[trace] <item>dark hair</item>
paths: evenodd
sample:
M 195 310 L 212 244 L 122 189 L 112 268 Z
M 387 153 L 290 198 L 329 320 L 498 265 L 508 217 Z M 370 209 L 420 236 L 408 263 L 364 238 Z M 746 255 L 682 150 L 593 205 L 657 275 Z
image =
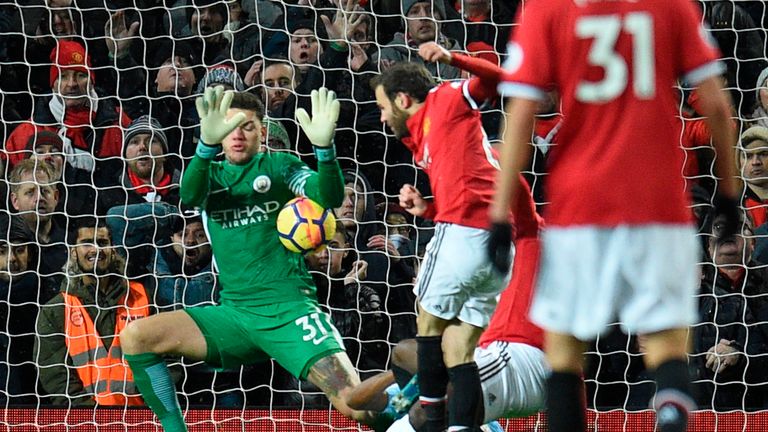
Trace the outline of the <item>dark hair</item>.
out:
M 109 234 L 110 240 L 112 240 L 112 232 L 104 217 L 84 216 L 70 217 L 69 225 L 67 235 L 66 243 L 70 246 L 78 245 L 77 240 L 79 232 L 82 229 L 92 228 L 96 230 L 102 228 L 106 228 Z
M 195 223 L 199 223 L 203 224 L 201 216 L 197 215 L 175 215 L 171 222 L 171 233 L 174 234 L 181 232 L 182 234 L 187 226 Z
M 248 92 L 235 92 L 230 108 L 254 111 L 259 121 L 263 121 L 265 113 L 264 106 L 259 97 L 252 93 Z
M 380 75 L 371 80 L 371 86 L 374 90 L 381 85 L 385 93 L 390 100 L 394 100 L 395 96 L 401 92 L 409 95 L 419 101 L 424 101 L 429 91 L 437 84 L 426 68 L 422 65 L 416 63 L 406 62 L 400 62 L 395 64 Z

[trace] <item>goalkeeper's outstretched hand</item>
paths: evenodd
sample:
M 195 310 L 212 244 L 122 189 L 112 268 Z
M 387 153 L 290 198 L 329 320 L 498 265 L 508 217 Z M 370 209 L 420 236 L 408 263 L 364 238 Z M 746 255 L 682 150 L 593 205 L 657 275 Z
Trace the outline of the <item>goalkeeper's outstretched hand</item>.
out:
M 494 268 L 501 274 L 506 274 L 509 270 L 511 263 L 511 247 L 512 229 L 510 224 L 506 222 L 492 222 L 490 229 L 490 234 L 487 248 L 488 256 Z
M 220 144 L 224 138 L 242 123 L 246 117 L 245 113 L 238 113 L 228 120 L 226 114 L 230 107 L 234 93 L 233 91 L 225 91 L 223 86 L 216 86 L 215 88 L 209 87 L 205 89 L 204 94 L 195 100 L 196 106 L 200 119 L 200 137 L 202 142 L 207 145 L 212 146 Z
M 296 118 L 302 129 L 314 146 L 321 147 L 330 147 L 335 131 L 340 109 L 340 104 L 333 91 L 330 91 L 326 88 L 322 87 L 318 90 L 311 91 L 312 119 L 304 109 L 300 108 L 296 111 Z

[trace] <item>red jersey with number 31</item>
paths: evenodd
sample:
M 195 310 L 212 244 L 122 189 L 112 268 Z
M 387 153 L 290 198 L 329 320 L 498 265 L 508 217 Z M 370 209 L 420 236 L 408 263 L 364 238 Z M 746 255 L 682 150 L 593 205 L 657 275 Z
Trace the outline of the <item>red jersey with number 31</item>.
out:
M 422 107 L 405 122 L 411 135 L 401 140 L 414 155 L 415 162 L 428 174 L 436 212 L 433 221 L 451 223 L 474 228 L 487 229 L 489 225 L 488 210 L 494 194 L 495 178 L 499 168 L 497 153 L 491 146 L 482 128 L 478 102 L 473 99 L 469 90 L 469 80 L 442 83 L 429 92 Z
M 701 24 L 701 14 L 690 0 L 612 1 L 584 0 L 534 0 L 526 3 L 518 15 L 520 26 L 516 28 L 508 47 L 507 74 L 499 87 L 500 94 L 535 100 L 543 98 L 544 92 L 554 88 L 560 95 L 564 121 L 548 160 L 547 196 L 550 202 L 545 216 L 549 226 L 593 225 L 606 226 L 664 223 L 689 223 L 691 218 L 682 175 L 683 153 L 680 149 L 681 121 L 678 116 L 679 92 L 674 86 L 679 77 L 690 86 L 723 72 L 723 66 L 717 61 L 718 53 Z

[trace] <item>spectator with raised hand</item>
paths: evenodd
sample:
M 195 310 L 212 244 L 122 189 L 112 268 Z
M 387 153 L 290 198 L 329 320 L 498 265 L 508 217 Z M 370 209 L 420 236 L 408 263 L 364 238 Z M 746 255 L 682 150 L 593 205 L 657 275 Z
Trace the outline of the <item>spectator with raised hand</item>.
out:
M 133 21 L 129 21 L 127 10 L 119 10 L 110 15 L 110 19 L 104 24 L 104 38 L 108 51 L 107 71 L 104 90 L 109 96 L 117 96 L 129 117 L 135 118 L 147 112 L 148 108 L 145 104 L 146 86 L 146 70 L 144 58 L 140 60 L 140 65 L 131 55 L 131 50 L 134 40 L 139 39 L 139 32 L 140 22 L 138 16 L 133 17 Z
M 461 72 L 458 68 L 445 64 L 424 61 L 418 54 L 419 46 L 426 42 L 436 42 L 445 49 L 452 51 L 462 50 L 462 45 L 458 42 L 445 36 L 441 31 L 441 21 L 446 20 L 445 4 L 443 0 L 403 0 L 402 5 L 402 11 L 405 21 L 405 31 L 396 33 L 392 41 L 380 49 L 379 53 L 374 56 L 373 61 L 378 63 L 382 71 L 399 62 L 413 62 L 425 66 L 432 76 L 447 80 L 460 78 Z
M 195 91 L 198 84 L 198 75 L 197 71 L 201 69 L 199 56 L 187 42 L 167 39 L 160 43 L 157 52 L 149 66 L 157 68 L 156 75 L 152 78 L 147 102 L 150 115 L 159 122 L 168 139 L 169 160 L 174 168 L 180 169 L 193 157 L 198 133 L 199 118 L 194 105 Z
M 90 172 L 97 178 L 114 171 L 122 154 L 122 127 L 127 127 L 131 120 L 118 108 L 113 99 L 99 97 L 95 89 L 95 75 L 84 47 L 76 42 L 62 41 L 50 52 L 50 84 L 53 94 L 49 97 L 36 98 L 32 116 L 28 121 L 17 126 L 5 142 L 5 154 L 11 167 L 21 160 L 30 137 L 40 130 L 50 130 L 63 137 L 67 163 Z

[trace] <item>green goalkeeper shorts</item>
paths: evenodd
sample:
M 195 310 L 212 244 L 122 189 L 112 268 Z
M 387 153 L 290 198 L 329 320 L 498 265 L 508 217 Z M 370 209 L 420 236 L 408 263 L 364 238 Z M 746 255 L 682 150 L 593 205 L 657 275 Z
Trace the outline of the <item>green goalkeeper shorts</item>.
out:
M 310 302 L 297 302 L 294 307 L 282 307 L 280 313 L 276 314 L 274 306 L 260 306 L 236 307 L 229 305 L 221 305 L 191 308 L 185 310 L 197 324 L 205 338 L 207 345 L 206 363 L 212 366 L 227 369 L 265 361 L 272 358 L 293 375 L 301 379 L 306 379 L 309 370 L 319 359 L 344 350 L 340 334 L 332 323 L 329 315 Z

